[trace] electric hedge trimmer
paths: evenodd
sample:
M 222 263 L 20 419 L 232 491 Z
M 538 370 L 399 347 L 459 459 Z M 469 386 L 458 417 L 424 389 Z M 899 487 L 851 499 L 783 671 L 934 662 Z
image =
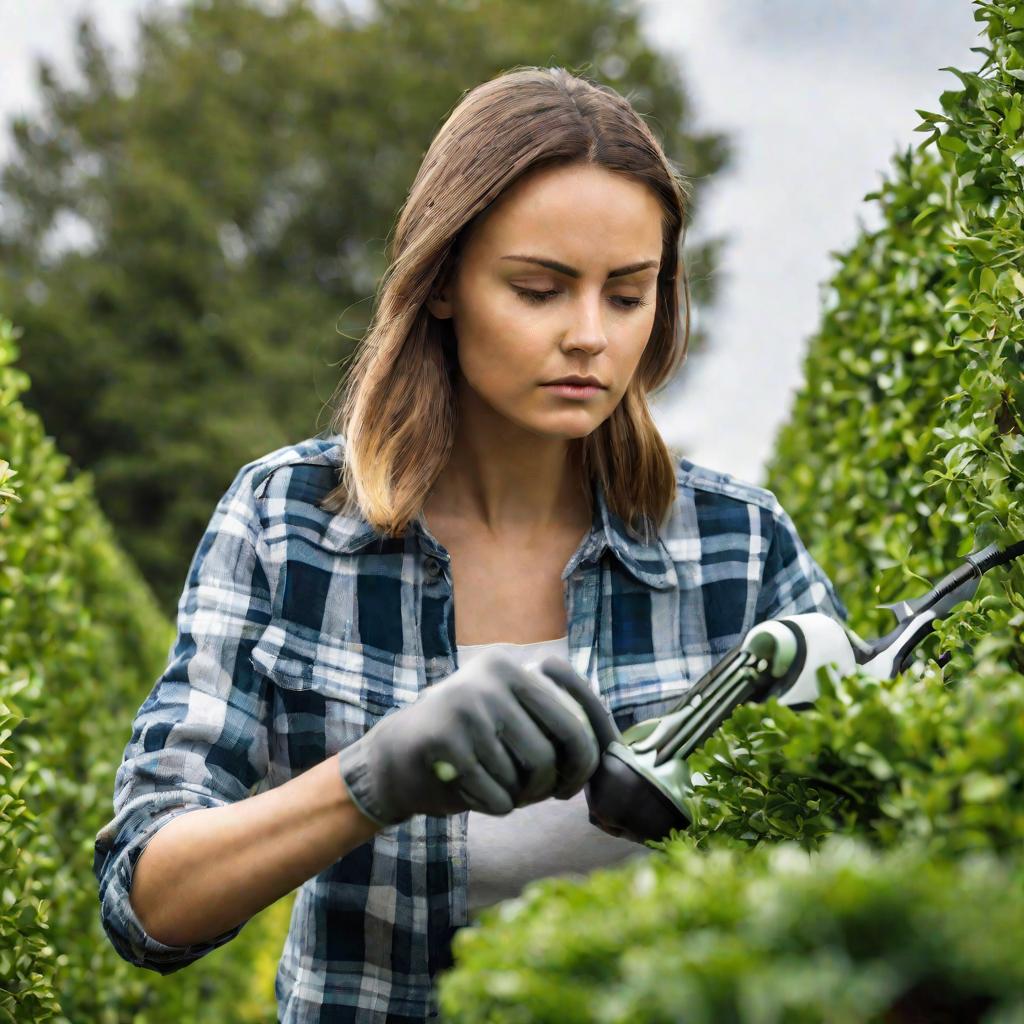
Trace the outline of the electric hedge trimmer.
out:
M 818 670 L 831 664 L 843 677 L 858 669 L 877 678 L 890 679 L 908 667 L 913 650 L 955 605 L 974 596 L 982 573 L 1024 554 L 1024 540 L 1003 550 L 993 544 L 972 555 L 922 596 L 879 606 L 892 609 L 898 623 L 890 633 L 871 642 L 863 641 L 830 616 L 818 611 L 767 620 L 753 626 L 739 643 L 663 715 L 636 724 L 621 733 L 595 693 L 583 696 L 595 706 L 586 708 L 603 754 L 600 764 L 584 787 L 592 824 L 610 834 L 639 842 L 664 839 L 673 828 L 684 831 L 692 822 L 688 797 L 693 791 L 686 759 L 744 702 L 762 702 L 773 696 L 796 711 L 810 708 L 819 695 Z M 940 666 L 950 660 L 948 651 L 938 662 Z

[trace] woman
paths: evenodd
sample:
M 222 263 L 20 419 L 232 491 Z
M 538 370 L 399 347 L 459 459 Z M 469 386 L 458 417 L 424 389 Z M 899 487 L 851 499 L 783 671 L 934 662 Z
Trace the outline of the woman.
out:
M 531 879 L 592 869 L 652 852 L 590 825 L 582 787 L 597 763 L 592 727 L 571 694 L 589 686 L 621 728 L 664 712 L 759 620 L 816 609 L 844 619 L 847 611 L 771 492 L 671 455 L 651 419 L 648 398 L 685 360 L 690 317 L 680 327 L 679 292 L 687 190 L 643 120 L 615 91 L 555 69 L 525 68 L 484 83 L 465 96 L 433 140 L 400 215 L 373 322 L 359 349 L 330 433 L 277 450 L 243 467 L 217 506 L 188 574 L 171 661 L 140 711 L 115 784 L 115 818 L 97 834 L 95 865 L 105 929 L 121 955 L 139 966 L 170 974 L 233 938 L 252 915 L 300 885 L 276 986 L 280 1020 L 415 1021 L 435 1018 L 434 977 L 451 963 L 451 938 L 481 908 L 515 895 Z M 566 376 L 595 377 L 594 387 L 574 390 L 552 384 Z

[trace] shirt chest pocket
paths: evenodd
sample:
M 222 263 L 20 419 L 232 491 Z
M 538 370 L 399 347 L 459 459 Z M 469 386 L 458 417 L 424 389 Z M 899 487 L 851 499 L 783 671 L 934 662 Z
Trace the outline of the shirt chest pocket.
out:
M 367 645 L 341 641 L 323 634 L 315 634 L 287 620 L 275 619 L 268 626 L 251 651 L 251 665 L 273 683 L 273 757 L 284 777 L 292 777 L 320 763 L 356 740 L 388 713 L 393 713 L 416 699 L 418 686 L 416 667 L 406 668 L 396 655 Z

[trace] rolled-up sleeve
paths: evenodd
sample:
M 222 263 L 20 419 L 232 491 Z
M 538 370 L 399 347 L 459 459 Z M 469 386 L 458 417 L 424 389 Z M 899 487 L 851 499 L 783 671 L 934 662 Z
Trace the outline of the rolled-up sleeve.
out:
M 102 925 L 117 953 L 131 964 L 165 974 L 174 972 L 234 938 L 246 922 L 206 942 L 183 946 L 167 946 L 146 933 L 129 899 L 136 861 L 159 830 L 180 814 L 207 807 L 223 806 L 246 797 L 268 775 L 269 683 L 250 663 L 250 652 L 270 619 L 271 595 L 266 573 L 258 553 L 260 521 L 253 490 L 251 463 L 241 469 L 218 503 L 193 557 L 177 610 L 177 636 L 169 652 L 169 662 L 135 716 L 130 738 L 114 780 L 113 817 L 95 836 L 93 870 L 97 880 Z
M 757 602 L 756 621 L 809 612 L 822 612 L 843 623 L 848 619 L 848 611 L 833 583 L 807 549 L 800 537 L 790 516 L 776 500 L 774 507 L 760 593 Z

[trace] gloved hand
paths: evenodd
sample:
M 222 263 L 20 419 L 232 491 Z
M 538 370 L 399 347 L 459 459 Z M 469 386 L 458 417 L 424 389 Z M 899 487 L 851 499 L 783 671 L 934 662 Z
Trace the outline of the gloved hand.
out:
M 623 787 L 622 762 L 614 755 L 605 753 L 613 741 L 623 743 L 623 736 L 613 717 L 590 687 L 586 679 L 579 675 L 565 659 L 551 655 L 538 664 L 538 669 L 573 695 L 586 712 L 596 737 L 601 756 L 597 767 L 588 777 L 584 787 L 589 822 L 613 837 L 631 839 L 637 842 L 643 841 L 629 832 L 628 825 L 639 811 L 642 821 L 646 811 L 645 805 L 636 806 L 631 802 L 636 792 L 631 785 Z
M 420 814 L 443 816 L 472 809 L 497 816 L 553 796 L 566 800 L 579 791 L 600 762 L 600 748 L 588 715 L 561 683 L 522 666 L 499 650 L 486 652 L 422 693 L 415 703 L 386 716 L 338 754 L 340 773 L 359 811 L 383 828 Z M 569 669 L 574 685 L 586 688 L 587 683 Z M 564 661 L 548 657 L 544 663 Z
M 535 665 L 538 670 L 573 696 L 585 712 L 597 740 L 599 750 L 602 755 L 612 741 L 622 741 L 622 735 L 611 714 L 591 688 L 587 680 L 576 672 L 568 661 L 558 656 L 548 656 L 538 663 L 531 663 L 527 667 Z

